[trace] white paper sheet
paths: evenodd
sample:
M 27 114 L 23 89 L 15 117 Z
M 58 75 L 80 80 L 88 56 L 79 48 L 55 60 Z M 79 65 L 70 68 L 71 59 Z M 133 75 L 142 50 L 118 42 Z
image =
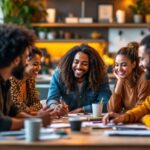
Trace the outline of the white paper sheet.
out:
M 115 125 L 114 124 L 110 124 L 110 123 L 106 125 L 103 125 L 103 123 L 98 121 L 95 121 L 91 122 L 84 122 L 82 123 L 82 127 L 83 127 L 89 126 L 93 128 L 97 128 L 101 129 L 100 128 L 104 129 L 107 128 L 105 129 L 111 128 Z
M 53 123 L 48 127 L 53 128 L 69 128 L 70 126 L 70 124 L 68 123 Z
M 17 131 L 8 131 L 0 132 L 0 136 L 12 136 L 23 135 L 24 134 L 24 130 L 21 130 Z

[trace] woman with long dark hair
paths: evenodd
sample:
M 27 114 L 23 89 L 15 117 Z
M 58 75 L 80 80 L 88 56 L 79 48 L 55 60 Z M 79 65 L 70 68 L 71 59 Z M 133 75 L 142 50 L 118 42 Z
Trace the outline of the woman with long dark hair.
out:
M 48 106 L 53 108 L 57 110 L 59 114 L 64 115 L 62 114 L 66 114 L 69 112 L 75 113 L 82 112 L 91 112 L 91 104 L 95 102 L 95 103 L 100 101 L 103 97 L 104 103 L 104 107 L 103 112 L 107 112 L 107 103 L 109 98 L 111 94 L 109 87 L 108 80 L 106 72 L 105 65 L 102 59 L 98 53 L 95 49 L 87 45 L 83 44 L 81 44 L 81 45 L 73 47 L 72 49 L 68 51 L 65 55 L 60 61 L 58 67 L 53 74 L 49 89 L 47 102 Z

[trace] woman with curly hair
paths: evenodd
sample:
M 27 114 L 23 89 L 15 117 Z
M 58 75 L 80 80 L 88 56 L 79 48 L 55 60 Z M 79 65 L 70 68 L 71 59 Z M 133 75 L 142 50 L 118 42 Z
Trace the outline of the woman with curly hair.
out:
M 32 114 L 33 114 L 38 111 L 42 108 L 42 106 L 38 97 L 38 93 L 36 89 L 35 88 L 35 78 L 37 77 L 38 73 L 41 68 L 41 59 L 42 55 L 41 51 L 37 48 L 35 47 L 31 47 L 31 51 L 29 55 L 29 59 L 28 60 L 29 62 L 25 69 L 24 78 L 21 80 L 17 80 L 13 75 L 10 79 L 11 83 L 11 92 L 12 100 L 18 108 L 21 111 L 26 112 Z
M 129 110 L 138 105 L 141 104 L 150 93 L 150 82 L 148 82 L 145 78 L 144 72 L 142 68 L 140 66 L 139 68 L 138 48 L 139 47 L 138 43 L 134 42 L 130 42 L 127 47 L 124 47 L 119 50 L 116 55 L 115 59 L 114 74 L 117 80 L 111 97 L 108 103 L 108 110 L 109 112 L 113 112 L 120 113 Z
M 95 49 L 87 45 L 83 44 L 81 44 L 81 45 L 73 47 L 72 49 L 68 51 L 60 61 L 60 62 L 52 77 L 50 84 L 47 101 L 47 105 L 57 111 L 59 115 L 64 115 L 68 113 L 69 112 L 73 113 L 86 112 L 90 112 L 92 111 L 91 104 L 94 103 L 99 102 L 103 97 L 104 103 L 103 112 L 107 112 L 107 104 L 109 97 L 110 99 L 111 92 L 109 88 L 108 80 L 106 72 L 105 65 L 102 59 L 98 53 Z

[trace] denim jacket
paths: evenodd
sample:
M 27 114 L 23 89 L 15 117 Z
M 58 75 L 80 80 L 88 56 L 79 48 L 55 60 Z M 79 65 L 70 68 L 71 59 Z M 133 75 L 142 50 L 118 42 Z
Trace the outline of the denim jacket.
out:
M 111 93 L 108 82 L 108 78 L 107 75 L 105 76 L 103 81 L 100 86 L 98 92 L 93 91 L 90 87 L 89 89 L 88 83 L 86 80 L 83 85 L 80 93 L 76 90 L 68 92 L 68 91 L 64 84 L 59 80 L 60 78 L 60 70 L 57 68 L 54 73 L 50 82 L 50 85 L 48 93 L 47 102 L 46 102 L 49 107 L 52 104 L 58 104 L 61 97 L 69 107 L 69 109 L 70 111 L 81 107 L 84 109 L 84 112 L 92 112 L 92 109 L 91 104 L 94 103 L 98 103 L 103 97 L 104 103 L 103 112 L 107 112 L 107 104 L 109 99 L 111 95 Z

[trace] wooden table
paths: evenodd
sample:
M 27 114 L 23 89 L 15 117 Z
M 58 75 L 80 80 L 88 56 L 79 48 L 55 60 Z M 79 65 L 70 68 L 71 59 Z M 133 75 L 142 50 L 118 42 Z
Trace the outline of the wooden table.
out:
M 150 148 L 150 138 L 146 137 L 108 137 L 104 135 L 103 134 L 103 130 L 95 130 L 90 134 L 80 134 L 74 133 L 76 134 L 71 133 L 70 136 L 70 138 L 64 139 L 53 140 L 41 141 L 29 143 L 25 141 L 16 141 L 18 140 L 10 141 L 0 141 L 0 150 L 101 150 L 99 149 L 104 150 L 136 150 L 149 150 Z
M 105 135 L 104 134 L 104 130 L 102 129 L 92 129 L 94 130 L 90 133 L 92 134 L 72 133 L 71 134 L 70 129 L 66 129 L 69 134 L 69 138 L 54 140 L 49 140 L 33 142 L 27 142 L 24 140 L 20 140 L 0 141 L 0 150 L 150 150 L 150 137 L 109 137 Z

